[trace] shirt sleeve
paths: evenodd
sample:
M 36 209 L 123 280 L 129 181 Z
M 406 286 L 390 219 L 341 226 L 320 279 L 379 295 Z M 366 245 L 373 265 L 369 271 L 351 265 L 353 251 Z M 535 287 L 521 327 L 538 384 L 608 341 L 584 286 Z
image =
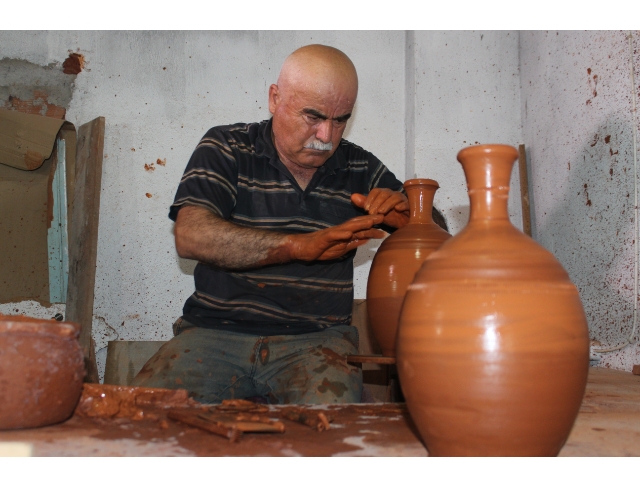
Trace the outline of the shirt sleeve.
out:
M 177 190 L 173 203 L 170 208 L 169 218 L 175 221 L 179 210 L 184 205 L 200 206 L 206 208 L 222 218 L 228 219 L 235 207 L 237 194 L 237 162 L 224 132 L 217 127 L 209 130 L 201 140 L 190 158 Z

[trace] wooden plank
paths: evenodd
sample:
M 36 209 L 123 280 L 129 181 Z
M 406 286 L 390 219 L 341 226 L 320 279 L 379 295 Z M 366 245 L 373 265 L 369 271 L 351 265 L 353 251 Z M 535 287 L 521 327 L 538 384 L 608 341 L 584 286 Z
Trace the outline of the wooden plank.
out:
M 396 358 L 379 355 L 347 355 L 347 362 L 354 363 L 363 363 L 381 364 L 392 365 L 396 363 Z
M 76 166 L 76 178 L 69 238 L 69 272 L 66 311 L 65 320 L 79 324 L 81 328 L 80 341 L 84 351 L 87 374 L 85 382 L 99 382 L 93 341 L 91 335 L 92 327 L 99 216 L 105 125 L 105 117 L 99 117 L 79 127 Z
M 66 143 L 64 139 L 57 139 L 57 148 L 54 152 L 56 162 L 52 185 L 53 207 L 52 211 L 53 219 L 47 231 L 49 274 L 49 302 L 54 303 L 65 303 L 68 280 L 68 237 L 67 222 L 68 214 L 67 210 L 66 175 Z
M 523 231 L 527 236 L 532 236 L 531 225 L 531 219 L 529 195 L 529 191 L 527 163 L 525 144 L 519 144 L 519 171 L 520 179 L 521 199 L 522 207 Z

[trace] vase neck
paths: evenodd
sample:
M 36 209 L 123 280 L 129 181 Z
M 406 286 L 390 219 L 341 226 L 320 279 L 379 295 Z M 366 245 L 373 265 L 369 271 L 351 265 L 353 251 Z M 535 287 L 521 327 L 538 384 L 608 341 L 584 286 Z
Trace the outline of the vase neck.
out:
M 435 193 L 439 188 L 437 181 L 430 179 L 410 179 L 405 182 L 403 186 L 406 192 L 409 201 L 410 215 L 409 224 L 426 224 L 433 223 L 432 213 L 433 203 Z
M 509 145 L 477 145 L 461 150 L 458 154 L 458 159 L 462 165 L 466 178 L 470 203 L 470 222 L 485 220 L 509 220 L 508 203 L 510 178 L 513 165 L 518 156 L 517 150 Z

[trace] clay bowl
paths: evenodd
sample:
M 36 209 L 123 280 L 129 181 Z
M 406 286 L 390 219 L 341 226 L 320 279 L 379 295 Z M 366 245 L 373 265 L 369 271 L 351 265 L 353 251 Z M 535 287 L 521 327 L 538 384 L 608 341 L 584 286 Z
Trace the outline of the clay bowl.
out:
M 28 428 L 44 426 L 64 421 L 71 416 L 80 398 L 85 371 L 83 352 L 78 340 L 79 328 L 75 324 L 16 316 L 0 315 L 0 430 Z

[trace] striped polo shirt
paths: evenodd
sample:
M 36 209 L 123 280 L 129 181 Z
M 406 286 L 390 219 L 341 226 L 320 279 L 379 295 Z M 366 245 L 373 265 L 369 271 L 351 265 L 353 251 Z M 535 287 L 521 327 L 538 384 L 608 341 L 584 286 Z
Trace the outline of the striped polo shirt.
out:
M 182 205 L 200 206 L 237 225 L 294 234 L 310 232 L 328 228 L 365 213 L 350 202 L 351 193 L 368 194 L 372 188 L 381 187 L 402 191 L 402 183 L 372 154 L 343 139 L 334 154 L 317 170 L 304 192 L 289 171 L 279 159 L 271 138 L 271 120 L 257 123 L 220 126 L 210 129 L 202 139 L 191 156 L 179 185 L 169 216 L 174 222 Z M 298 261 L 233 272 L 199 262 L 194 271 L 195 291 L 184 304 L 183 319 L 196 326 L 253 334 L 262 336 L 316 332 L 329 326 L 350 324 L 353 298 L 353 251 L 336 260 L 308 262 Z

